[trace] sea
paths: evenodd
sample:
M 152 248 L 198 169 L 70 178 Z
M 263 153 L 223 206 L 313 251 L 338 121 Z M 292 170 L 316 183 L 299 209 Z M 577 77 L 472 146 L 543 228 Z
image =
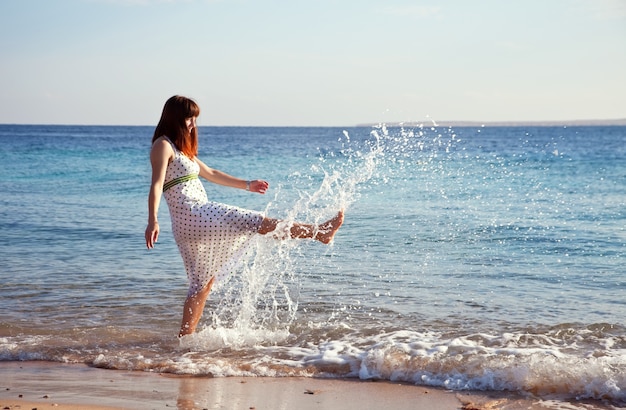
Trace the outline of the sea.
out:
M 147 198 L 151 175 L 149 152 L 154 126 L 0 125 L 0 362 L 32 361 L 83 363 L 93 367 L 211 377 L 244 376 L 339 378 L 391 381 L 450 389 L 515 392 L 549 403 L 557 398 L 572 403 L 570 408 L 617 408 L 626 406 L 626 126 L 443 126 L 433 122 L 341 127 L 200 127 L 199 158 L 212 167 L 245 179 L 266 179 L 271 185 L 265 196 L 204 182 L 210 200 L 256 210 L 281 220 L 320 223 L 345 209 L 345 222 L 330 246 L 311 240 L 284 240 L 258 235 L 237 269 L 213 288 L 196 334 L 177 339 L 188 282 L 172 233 L 165 201 L 160 206 L 161 235 L 155 249 L 146 249 Z

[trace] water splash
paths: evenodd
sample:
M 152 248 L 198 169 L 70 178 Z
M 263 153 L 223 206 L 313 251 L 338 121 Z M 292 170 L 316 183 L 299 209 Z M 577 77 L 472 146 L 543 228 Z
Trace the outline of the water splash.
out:
M 284 231 L 296 220 L 319 224 L 343 208 L 349 220 L 351 207 L 358 201 L 363 190 L 389 183 L 391 179 L 401 178 L 416 166 L 423 167 L 433 163 L 438 156 L 450 154 L 458 140 L 451 128 L 441 130 L 433 127 L 400 128 L 392 132 L 385 124 L 378 124 L 365 134 L 352 135 L 344 130 L 333 148 L 320 149 L 318 157 L 312 162 L 308 173 L 294 172 L 275 191 L 274 200 L 268 203 L 266 214 L 284 214 Z M 228 286 L 216 286 L 211 300 L 207 309 L 210 320 L 209 327 L 187 342 L 201 348 L 218 348 L 229 345 L 239 347 L 274 343 L 285 338 L 296 319 L 299 305 L 300 286 L 307 262 L 313 252 L 326 257 L 332 257 L 332 246 L 323 249 L 295 240 L 278 241 L 265 237 L 258 237 L 243 268 L 227 280 Z M 329 315 L 335 314 L 332 308 Z

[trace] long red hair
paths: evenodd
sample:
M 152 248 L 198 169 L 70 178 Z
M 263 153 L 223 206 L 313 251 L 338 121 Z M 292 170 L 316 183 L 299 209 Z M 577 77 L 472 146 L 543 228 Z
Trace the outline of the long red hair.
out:
M 167 136 L 180 152 L 191 158 L 197 157 L 198 144 L 197 127 L 194 127 L 190 133 L 185 123 L 185 120 L 192 117 L 198 117 L 200 113 L 200 107 L 192 100 L 182 96 L 175 95 L 167 100 L 164 106 L 160 120 L 156 127 L 152 140 L 153 144 L 160 136 Z

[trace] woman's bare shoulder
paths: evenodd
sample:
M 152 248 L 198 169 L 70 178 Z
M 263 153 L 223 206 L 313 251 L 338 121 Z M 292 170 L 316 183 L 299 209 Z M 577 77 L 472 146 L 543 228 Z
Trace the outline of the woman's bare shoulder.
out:
M 151 156 L 155 156 L 166 157 L 170 160 L 175 154 L 170 142 L 165 136 L 163 136 L 156 139 L 153 143 L 151 149 Z
M 153 141 L 152 146 L 159 144 L 164 145 L 162 144 L 168 145 L 172 144 L 171 143 L 168 137 L 164 135 L 157 138 Z

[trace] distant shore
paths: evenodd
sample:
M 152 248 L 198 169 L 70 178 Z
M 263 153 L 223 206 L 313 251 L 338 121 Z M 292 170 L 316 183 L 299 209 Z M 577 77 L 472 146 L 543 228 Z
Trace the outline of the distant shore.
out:
M 406 126 L 411 127 L 423 125 L 426 126 L 451 127 L 543 127 L 566 126 L 626 126 L 626 118 L 623 119 L 587 120 L 551 121 L 469 121 L 439 120 L 426 119 L 422 121 L 394 122 L 385 122 L 386 126 Z M 369 127 L 377 125 L 375 123 L 364 123 L 356 125 L 359 127 Z

